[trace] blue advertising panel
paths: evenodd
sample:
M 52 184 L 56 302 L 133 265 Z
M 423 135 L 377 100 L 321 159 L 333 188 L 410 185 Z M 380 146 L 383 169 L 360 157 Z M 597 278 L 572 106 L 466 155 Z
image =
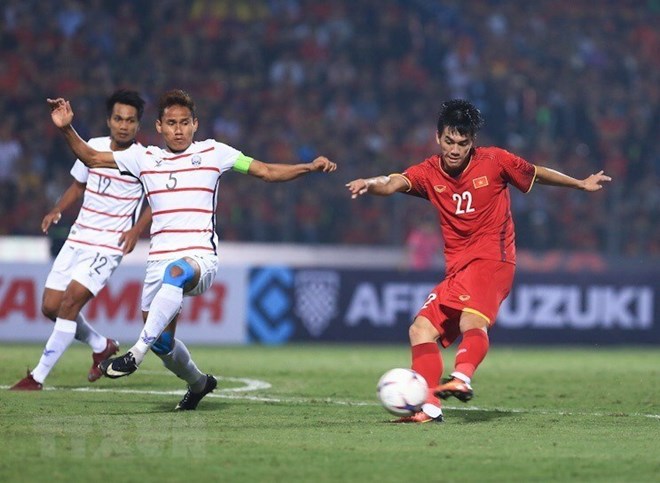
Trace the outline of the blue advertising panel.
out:
M 407 342 L 409 325 L 432 289 L 441 279 L 441 273 L 382 270 L 295 269 L 284 267 L 265 267 L 252 270 L 250 276 L 248 319 L 248 331 L 252 341 L 270 344 L 317 341 L 328 342 Z M 562 273 L 532 274 L 518 272 L 512 293 L 502 306 L 491 335 L 491 340 L 503 343 L 538 344 L 660 344 L 659 274 L 653 272 L 638 274 L 608 272 L 596 274 Z

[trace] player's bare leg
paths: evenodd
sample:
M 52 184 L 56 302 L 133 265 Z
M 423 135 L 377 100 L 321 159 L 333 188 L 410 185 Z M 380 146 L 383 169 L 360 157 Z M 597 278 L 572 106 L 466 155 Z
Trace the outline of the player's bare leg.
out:
M 42 314 L 54 323 L 58 315 L 59 308 L 65 291 L 51 289 L 45 287 L 42 296 L 42 301 L 41 308 Z

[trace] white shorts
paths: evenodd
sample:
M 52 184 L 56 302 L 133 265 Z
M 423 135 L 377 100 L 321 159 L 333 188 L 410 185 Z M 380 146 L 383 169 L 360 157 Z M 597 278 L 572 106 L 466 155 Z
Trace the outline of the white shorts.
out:
M 45 284 L 45 288 L 64 292 L 72 279 L 86 287 L 95 297 L 100 292 L 122 260 L 122 254 L 110 254 L 97 252 L 92 249 L 82 248 L 68 242 L 65 242 L 53 263 Z
M 148 312 L 153 299 L 160 288 L 162 284 L 166 267 L 171 263 L 181 258 L 174 259 L 154 260 L 147 262 L 146 274 L 143 287 L 141 307 L 142 311 Z M 200 276 L 198 284 L 190 290 L 183 295 L 185 296 L 195 296 L 204 293 L 212 284 L 215 278 L 217 271 L 218 259 L 216 255 L 186 255 L 186 257 L 195 260 L 198 264 L 200 268 Z

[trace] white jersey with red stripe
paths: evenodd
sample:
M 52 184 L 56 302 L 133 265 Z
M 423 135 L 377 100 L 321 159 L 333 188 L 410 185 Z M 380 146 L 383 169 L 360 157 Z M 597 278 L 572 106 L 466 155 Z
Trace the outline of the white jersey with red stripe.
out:
M 176 153 L 154 146 L 136 148 L 114 153 L 114 158 L 121 171 L 133 174 L 141 180 L 152 210 L 151 241 L 149 260 L 171 259 L 196 254 L 217 254 L 218 237 L 216 233 L 216 219 L 215 214 L 220 176 L 232 167 L 244 173 L 246 169 L 237 168 L 237 163 L 250 159 L 234 148 L 211 139 L 194 142 L 185 152 Z
M 78 181 L 86 184 L 83 201 L 79 214 L 68 236 L 68 241 L 80 247 L 88 248 L 100 253 L 122 254 L 122 250 L 118 242 L 122 233 L 130 229 L 135 223 L 140 213 L 144 197 L 142 185 L 136 177 L 119 173 L 118 169 L 108 168 L 99 168 L 89 169 L 80 160 L 76 160 L 70 172 L 73 177 Z M 110 151 L 111 141 L 110 136 L 93 138 L 87 142 L 90 146 L 99 151 Z

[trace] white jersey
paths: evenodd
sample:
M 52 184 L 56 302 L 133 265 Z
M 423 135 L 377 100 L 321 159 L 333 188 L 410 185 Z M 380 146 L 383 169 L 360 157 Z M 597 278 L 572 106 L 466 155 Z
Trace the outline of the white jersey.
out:
M 197 254 L 217 254 L 218 237 L 216 233 L 215 214 L 220 176 L 227 170 L 234 168 L 243 172 L 247 170 L 235 167 L 238 161 L 248 159 L 240 151 L 211 139 L 195 142 L 184 152 L 176 153 L 154 146 L 132 148 L 128 150 L 113 153 L 116 162 L 122 172 L 130 173 L 140 179 L 152 210 L 151 241 L 149 260 L 158 260 L 176 258 Z
M 135 177 L 121 174 L 117 169 L 109 168 L 99 168 L 89 169 L 80 160 L 76 160 L 71 170 L 71 175 L 78 181 L 86 184 L 82 206 L 75 222 L 69 233 L 68 242 L 102 253 L 121 254 L 122 250 L 118 242 L 122 233 L 130 229 L 135 223 L 140 213 L 144 197 L 142 185 Z M 90 146 L 99 151 L 110 151 L 111 139 L 107 136 L 94 138 L 87 141 Z

